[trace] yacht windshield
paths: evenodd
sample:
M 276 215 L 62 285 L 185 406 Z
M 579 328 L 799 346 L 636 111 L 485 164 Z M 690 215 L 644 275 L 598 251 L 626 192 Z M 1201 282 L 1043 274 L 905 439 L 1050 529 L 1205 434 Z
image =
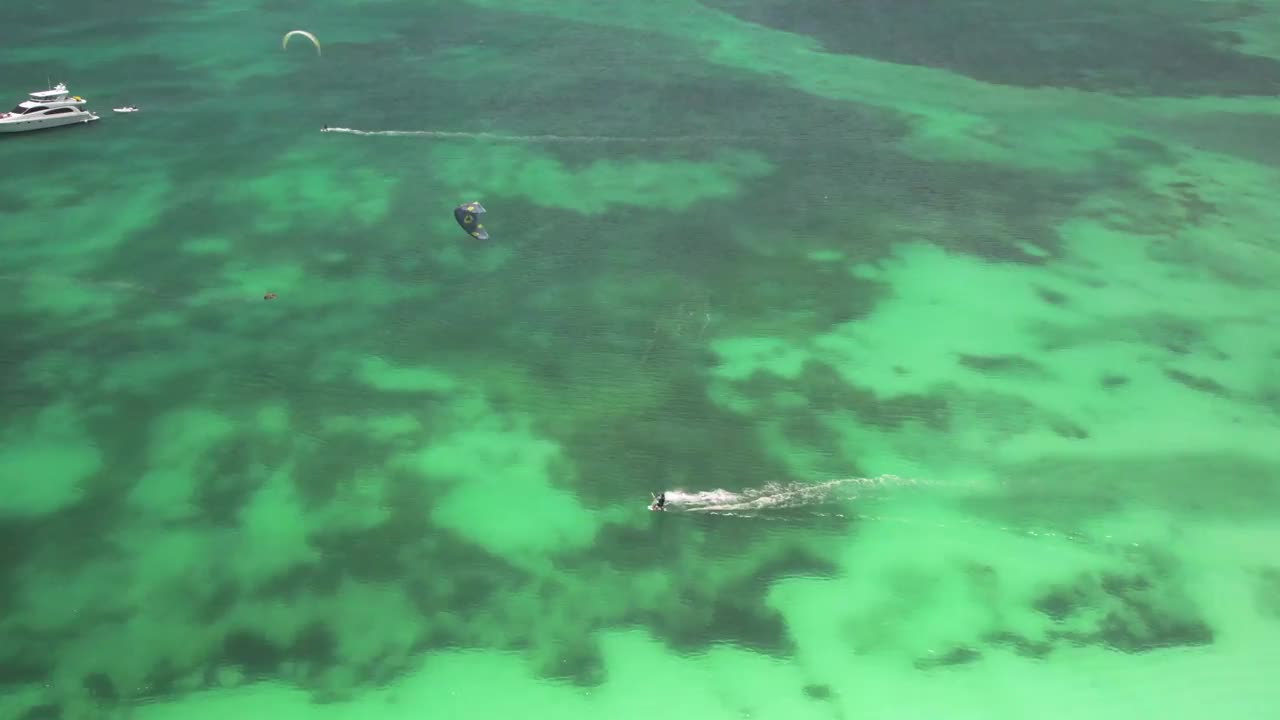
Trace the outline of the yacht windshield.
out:
M 21 104 L 14 107 L 10 112 L 13 114 L 25 114 L 26 110 Z

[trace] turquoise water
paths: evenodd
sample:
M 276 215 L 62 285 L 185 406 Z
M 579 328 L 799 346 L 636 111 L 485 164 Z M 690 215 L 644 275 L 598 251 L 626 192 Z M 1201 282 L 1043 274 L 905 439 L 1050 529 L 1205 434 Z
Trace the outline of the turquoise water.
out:
M 1279 156 L 1271 136 L 1280 108 L 1280 2 L 1016 3 L 653 0 L 644 3 L 146 2 L 7 7 L 0 16 L 0 88 L 13 103 L 62 81 L 103 117 L 90 125 L 0 137 L 0 544 L 0 718 L 408 718 L 412 717 L 965 718 L 1273 717 L 1280 653 L 1280 325 Z M 451 210 L 472 199 L 485 205 L 488 242 L 467 237 Z M 322 52 L 296 36 L 284 51 L 280 36 L 297 27 L 316 33 Z M 650 494 L 665 491 L 671 511 L 646 512 Z

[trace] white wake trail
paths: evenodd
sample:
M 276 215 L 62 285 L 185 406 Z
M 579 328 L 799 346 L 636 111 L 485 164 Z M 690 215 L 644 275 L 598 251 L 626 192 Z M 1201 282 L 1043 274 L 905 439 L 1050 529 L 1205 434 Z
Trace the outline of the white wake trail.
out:
M 808 507 L 838 503 L 854 499 L 867 490 L 875 488 L 924 486 L 932 483 L 890 475 L 883 475 L 875 478 L 843 478 L 814 483 L 771 483 L 759 488 L 750 488 L 739 491 L 720 489 L 693 492 L 677 489 L 666 490 L 666 510 L 679 512 L 736 513 L 778 509 Z
M 443 139 L 472 139 L 499 142 L 534 143 L 616 143 L 657 144 L 758 141 L 764 139 L 750 136 L 717 136 L 695 135 L 665 136 L 562 135 L 549 134 L 529 135 L 514 135 L 493 133 L 434 130 L 365 130 L 341 127 L 325 127 L 320 132 L 365 136 L 416 137 Z

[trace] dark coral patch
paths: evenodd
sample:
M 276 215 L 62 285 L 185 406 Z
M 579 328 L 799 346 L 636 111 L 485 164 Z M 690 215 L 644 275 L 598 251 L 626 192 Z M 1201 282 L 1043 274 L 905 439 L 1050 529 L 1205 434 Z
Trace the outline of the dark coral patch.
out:
M 984 81 L 1026 87 L 1059 86 L 1128 95 L 1268 95 L 1280 81 L 1280 62 L 1231 50 L 1240 40 L 1230 33 L 1211 28 L 1211 21 L 1241 18 L 1255 11 L 1246 4 L 1190 6 L 1177 10 L 1155 0 L 1124 3 L 1122 7 L 1109 0 L 1087 0 L 1057 4 L 971 0 L 702 0 L 705 5 L 724 10 L 753 23 L 816 38 L 828 52 L 866 56 L 889 62 L 950 69 Z

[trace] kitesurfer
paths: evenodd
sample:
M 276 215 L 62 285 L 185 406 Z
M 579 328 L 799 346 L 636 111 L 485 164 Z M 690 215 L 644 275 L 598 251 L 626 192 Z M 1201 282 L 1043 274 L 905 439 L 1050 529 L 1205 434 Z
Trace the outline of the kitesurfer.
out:
M 664 492 L 655 497 L 649 509 L 653 511 L 661 511 L 665 510 L 666 499 L 665 496 L 665 492 Z

